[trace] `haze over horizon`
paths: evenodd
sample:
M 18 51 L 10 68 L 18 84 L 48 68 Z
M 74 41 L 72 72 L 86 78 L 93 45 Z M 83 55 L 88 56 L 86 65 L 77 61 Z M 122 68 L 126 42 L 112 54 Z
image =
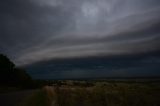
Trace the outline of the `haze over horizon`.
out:
M 159 68 L 160 60 L 159 54 L 160 48 L 160 0 L 24 0 L 26 1 L 18 0 L 0 0 L 0 52 L 9 56 L 14 63 L 19 66 L 28 66 L 29 72 L 36 78 L 59 77 L 57 76 L 64 78 L 90 76 L 114 76 L 118 72 L 120 76 L 129 75 L 160 75 L 160 66 Z M 126 55 L 131 55 L 129 59 L 107 60 L 99 62 L 102 64 L 103 68 L 99 69 L 100 65 L 99 63 L 95 63 L 98 68 L 92 68 L 91 63 L 87 60 L 90 68 L 89 70 L 93 69 L 93 72 L 87 71 L 86 66 L 76 66 L 72 60 L 72 66 L 65 66 L 62 69 L 56 68 L 64 65 L 53 65 L 58 63 L 51 62 L 57 59 L 63 59 L 91 57 L 109 57 L 124 56 Z M 145 57 L 135 60 L 131 57 L 140 54 L 150 54 Z M 43 69 L 39 63 L 39 62 L 45 63 Z M 67 64 L 67 61 L 66 61 L 61 63 Z M 131 66 L 127 63 L 133 64 Z M 67 70 L 73 70 L 68 72 Z M 108 70 L 114 70 L 109 72 Z M 52 70 L 52 72 L 47 70 Z M 103 69 L 103 71 L 99 70 Z

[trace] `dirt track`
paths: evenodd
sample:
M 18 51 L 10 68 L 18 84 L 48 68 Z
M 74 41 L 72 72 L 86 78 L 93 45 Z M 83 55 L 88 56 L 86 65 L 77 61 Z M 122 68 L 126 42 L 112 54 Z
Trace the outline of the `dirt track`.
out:
M 0 94 L 0 106 L 15 106 L 22 101 L 27 97 L 30 95 L 33 95 L 31 94 L 35 92 L 38 90 L 29 90 L 25 91 L 21 91 L 15 92 L 10 93 Z

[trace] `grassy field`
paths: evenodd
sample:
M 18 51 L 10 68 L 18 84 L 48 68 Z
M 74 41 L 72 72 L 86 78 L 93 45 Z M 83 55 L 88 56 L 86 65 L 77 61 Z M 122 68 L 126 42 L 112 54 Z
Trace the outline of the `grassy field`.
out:
M 115 82 L 99 81 L 89 82 L 89 83 L 85 81 L 62 81 L 60 85 L 47 86 L 30 97 L 23 105 L 21 103 L 21 106 L 160 106 L 160 83 L 151 83 L 123 82 Z
M 50 101 L 53 101 L 48 99 L 49 96 L 46 92 L 48 91 L 43 89 L 42 90 L 38 90 L 40 91 L 35 92 L 31 95 L 27 97 L 24 101 L 17 104 L 17 106 L 50 106 Z

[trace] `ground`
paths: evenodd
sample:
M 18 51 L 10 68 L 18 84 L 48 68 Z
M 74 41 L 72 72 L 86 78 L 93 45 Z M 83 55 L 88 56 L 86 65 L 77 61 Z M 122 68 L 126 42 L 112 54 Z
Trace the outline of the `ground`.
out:
M 12 93 L 2 94 L 0 95 L 0 99 L 2 102 L 0 103 L 2 106 L 160 106 L 160 82 L 127 82 L 119 81 L 121 82 L 112 81 L 114 82 L 108 81 L 73 81 L 69 80 L 71 81 L 59 81 L 57 82 L 59 83 L 48 86 L 48 85 L 38 90 L 31 90 Z M 6 103 L 7 104 L 3 105 L 2 104 Z

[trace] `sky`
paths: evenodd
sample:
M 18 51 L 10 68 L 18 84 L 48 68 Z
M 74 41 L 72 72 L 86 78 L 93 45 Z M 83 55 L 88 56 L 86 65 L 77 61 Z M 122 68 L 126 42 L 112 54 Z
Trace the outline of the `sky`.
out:
M 1 0 L 0 3 L 0 53 L 6 54 L 16 65 L 21 66 L 26 66 L 34 64 L 43 61 L 48 61 L 56 59 L 63 59 L 91 57 L 93 56 L 104 57 L 104 56 L 111 57 L 122 55 L 134 55 L 146 53 L 156 52 L 160 50 L 160 0 L 24 0 L 26 1 L 18 0 Z M 159 59 L 155 59 L 150 61 L 156 61 L 156 64 Z

